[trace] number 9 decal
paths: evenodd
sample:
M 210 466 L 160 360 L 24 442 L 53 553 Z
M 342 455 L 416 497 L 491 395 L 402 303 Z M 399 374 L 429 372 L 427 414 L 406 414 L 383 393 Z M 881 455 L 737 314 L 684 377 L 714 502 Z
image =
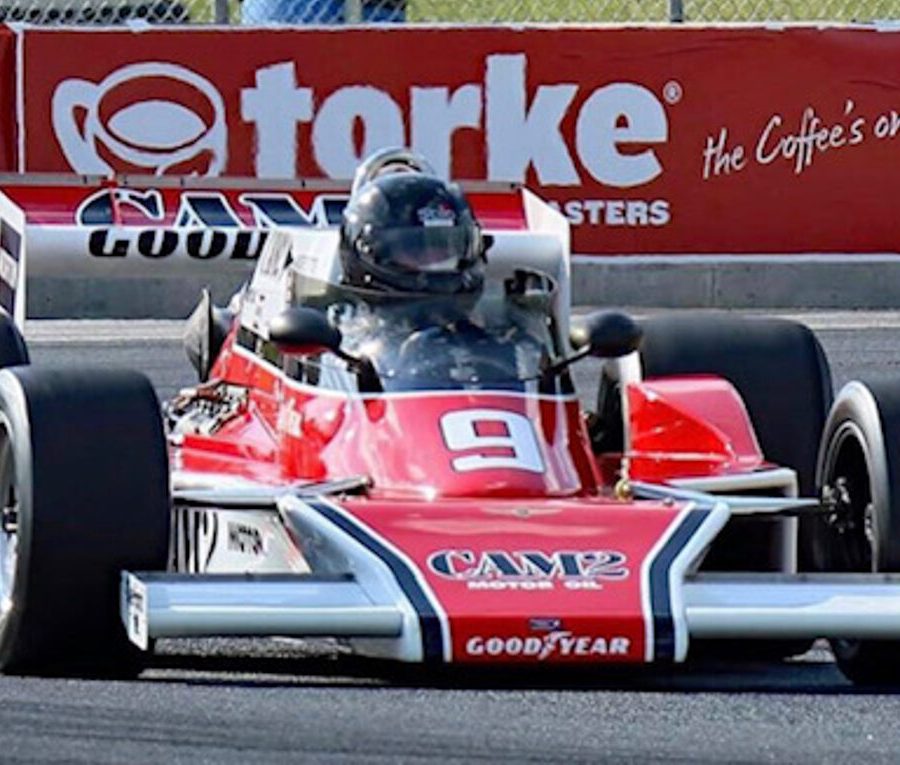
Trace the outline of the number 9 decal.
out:
M 474 409 L 445 413 L 439 421 L 444 441 L 451 452 L 477 452 L 452 458 L 451 465 L 458 472 L 494 469 L 514 469 L 537 473 L 546 472 L 536 437 L 530 421 L 521 414 L 497 409 Z

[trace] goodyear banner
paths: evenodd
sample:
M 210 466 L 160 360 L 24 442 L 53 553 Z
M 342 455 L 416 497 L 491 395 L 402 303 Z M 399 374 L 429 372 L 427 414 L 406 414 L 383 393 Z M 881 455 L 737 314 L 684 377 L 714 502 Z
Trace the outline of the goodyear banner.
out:
M 587 254 L 700 253 L 898 252 L 900 223 L 895 201 L 900 193 L 900 34 L 873 29 L 649 28 L 398 28 L 385 29 L 25 30 L 20 37 L 17 170 L 105 174 L 116 172 L 169 175 L 349 178 L 361 157 L 385 145 L 408 145 L 426 155 L 440 173 L 457 178 L 525 183 L 558 206 L 573 224 L 573 251 Z
M 19 238 L 27 239 L 30 250 L 39 256 L 30 260 L 29 271 L 32 275 L 63 278 L 94 274 L 109 277 L 159 276 L 161 270 L 187 276 L 210 275 L 210 271 L 248 274 L 261 254 L 268 233 L 275 227 L 338 227 L 349 193 L 348 186 L 324 180 L 303 182 L 242 179 L 182 178 L 143 176 L 92 179 L 69 175 L 28 177 L 14 175 L 0 180 L 0 307 L 5 307 L 4 284 L 15 285 L 20 257 Z M 486 232 L 525 229 L 529 201 L 507 184 L 464 186 L 474 211 Z

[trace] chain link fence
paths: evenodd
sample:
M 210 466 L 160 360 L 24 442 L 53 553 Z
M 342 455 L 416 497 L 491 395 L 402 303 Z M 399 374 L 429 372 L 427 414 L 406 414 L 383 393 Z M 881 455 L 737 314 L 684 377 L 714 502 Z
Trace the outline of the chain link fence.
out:
M 542 22 L 560 23 L 685 22 L 797 22 L 814 21 L 867 23 L 900 20 L 900 0 L 725 0 L 4 0 L 0 0 L 0 21 L 14 21 L 48 25 L 101 25 L 135 23 L 196 24 L 342 24 Z

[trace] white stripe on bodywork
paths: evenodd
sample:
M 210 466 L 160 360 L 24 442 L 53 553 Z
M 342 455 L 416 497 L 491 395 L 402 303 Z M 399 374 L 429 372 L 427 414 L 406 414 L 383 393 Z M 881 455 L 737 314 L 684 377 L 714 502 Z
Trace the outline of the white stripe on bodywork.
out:
M 780 467 L 755 471 L 750 473 L 740 473 L 710 476 L 669 479 L 669 483 L 675 486 L 710 493 L 739 493 L 745 491 L 757 491 L 769 489 L 780 492 L 782 496 L 793 497 L 798 496 L 796 472 L 792 469 Z
M 408 662 L 423 662 L 423 638 L 420 627 L 419 614 L 401 587 L 387 563 L 298 497 L 286 495 L 278 500 L 278 509 L 290 519 L 294 514 L 301 525 L 313 530 L 316 535 L 326 539 L 348 559 L 351 571 L 374 604 L 395 606 L 403 612 L 403 634 L 395 640 L 352 639 L 360 653 L 383 658 L 391 658 Z M 445 661 L 452 659 L 449 626 L 446 615 L 417 568 L 405 555 L 354 516 L 339 506 L 318 497 L 315 501 L 324 504 L 399 557 L 414 575 L 438 617 L 441 626 Z
M 650 569 L 657 556 L 680 525 L 694 507 L 694 503 L 688 503 L 669 524 L 665 532 L 657 541 L 643 561 L 641 568 L 641 605 L 645 628 L 645 660 L 648 664 L 653 661 L 655 653 L 654 631 L 654 616 L 651 599 Z
M 19 253 L 6 253 L 4 258 L 9 260 L 4 265 L 8 277 L 14 275 L 14 281 L 6 283 L 12 288 L 14 304 L 12 317 L 20 331 L 24 331 L 26 312 L 26 270 L 27 258 L 26 219 L 24 211 L 4 193 L 0 193 L 0 219 L 19 235 Z M 18 262 L 14 261 L 17 256 Z
M 443 647 L 444 661 L 448 663 L 452 661 L 453 657 L 451 633 L 449 621 L 445 610 L 418 566 L 400 549 L 354 515 L 335 503 L 324 499 L 317 500 L 327 505 L 391 552 L 403 563 L 412 574 L 438 618 L 441 628 Z
M 292 515 L 301 528 L 312 532 L 314 537 L 324 539 L 346 558 L 352 574 L 374 605 L 393 605 L 403 613 L 402 635 L 398 638 L 387 640 L 365 641 L 363 653 L 382 658 L 391 658 L 408 662 L 423 662 L 423 646 L 418 614 L 394 576 L 388 565 L 361 543 L 336 526 L 320 513 L 299 498 L 291 495 L 283 495 L 277 502 L 279 510 L 291 523 Z
M 689 645 L 689 636 L 684 593 L 685 578 L 730 518 L 730 511 L 725 503 L 719 501 L 709 509 L 709 514 L 673 560 L 668 572 L 669 580 L 670 604 L 674 629 L 675 647 L 674 662 L 682 662 L 686 659 Z
M 8 285 L 15 291 L 18 280 L 18 264 L 11 254 L 0 247 L 0 279 Z

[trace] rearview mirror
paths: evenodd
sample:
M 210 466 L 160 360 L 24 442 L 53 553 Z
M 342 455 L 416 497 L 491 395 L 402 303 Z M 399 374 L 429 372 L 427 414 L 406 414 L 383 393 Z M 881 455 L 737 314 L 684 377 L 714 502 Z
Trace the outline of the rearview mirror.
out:
M 291 307 L 276 316 L 269 325 L 269 340 L 284 354 L 306 354 L 317 353 L 327 350 L 339 354 L 342 338 L 340 331 L 331 324 L 323 313 L 315 309 L 307 307 Z
M 197 306 L 186 321 L 183 337 L 183 344 L 185 351 L 201 382 L 207 382 L 211 369 L 223 345 L 234 320 L 234 315 L 230 310 L 214 305 L 209 290 L 204 288 Z
M 574 321 L 570 336 L 573 346 L 579 351 L 579 355 L 589 355 L 606 358 L 616 358 L 624 356 L 637 350 L 642 338 L 642 330 L 631 317 L 623 313 L 612 311 L 597 311 Z

